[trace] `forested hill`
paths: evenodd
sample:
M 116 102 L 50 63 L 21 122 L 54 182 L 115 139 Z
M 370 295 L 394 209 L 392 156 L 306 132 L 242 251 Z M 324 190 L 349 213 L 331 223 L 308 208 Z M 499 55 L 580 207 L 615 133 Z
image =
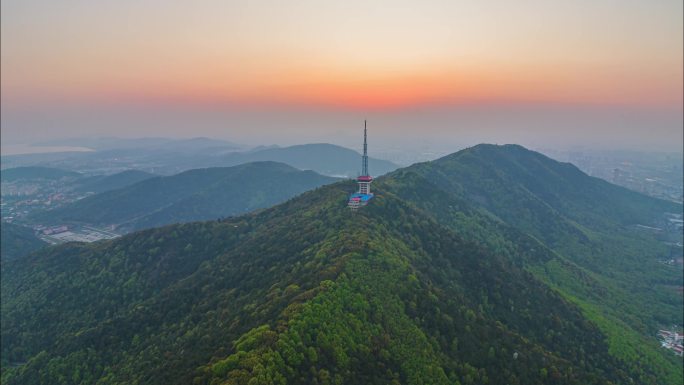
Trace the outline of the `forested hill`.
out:
M 432 162 L 418 164 L 401 170 L 405 172 L 414 172 L 426 178 L 442 189 L 456 192 L 519 227 L 526 227 L 529 222 L 542 222 L 545 216 L 560 214 L 575 222 L 596 229 L 604 224 L 632 225 L 637 224 L 651 224 L 655 217 L 665 212 L 682 212 L 681 204 L 649 197 L 609 183 L 601 179 L 588 176 L 570 163 L 562 163 L 517 145 L 500 146 L 483 144 L 453 154 Z
M 50 211 L 38 213 L 33 219 L 46 223 L 83 223 L 97 225 L 115 225 L 123 231 L 147 228 L 174 223 L 213 219 L 240 214 L 279 203 L 298 194 L 321 185 L 334 182 L 335 178 L 320 175 L 310 171 L 302 171 L 281 163 L 271 162 L 255 162 L 232 167 L 197 169 L 166 177 L 151 177 L 122 188 L 94 195 Z
M 239 384 L 257 383 L 442 384 L 464 383 L 577 384 L 628 383 L 629 368 L 609 354 L 604 335 L 574 307 L 520 267 L 530 260 L 549 258 L 543 251 L 516 257 L 496 254 L 463 239 L 392 194 L 379 190 L 373 204 L 353 214 L 346 206 L 346 198 L 355 185 L 345 182 L 321 188 L 264 212 L 224 221 L 176 225 L 132 234 L 119 239 L 90 245 L 75 244 L 52 248 L 6 266 L 2 272 L 3 367 L 5 384 L 56 383 Z M 13 367 L 12 363 L 26 361 L 25 365 Z
M 645 364 L 660 367 L 660 373 L 682 373 L 682 360 L 672 360 L 671 353 L 661 348 L 653 336 L 659 328 L 682 324 L 683 310 L 681 290 L 683 280 L 681 267 L 664 265 L 661 261 L 682 256 L 681 247 L 668 246 L 665 241 L 681 242 L 681 232 L 668 235 L 666 230 L 654 235 L 639 229 L 639 225 L 663 228 L 667 226 L 666 213 L 682 213 L 682 205 L 645 196 L 586 175 L 571 164 L 557 162 L 543 155 L 515 145 L 479 145 L 434 161 L 413 165 L 380 179 L 377 184 L 417 206 L 460 235 L 501 253 L 519 255 L 540 247 L 549 247 L 555 257 L 543 263 L 527 264 L 526 269 L 581 307 L 585 315 L 598 325 L 608 337 L 613 354 L 633 363 L 637 367 Z M 526 241 L 521 241 L 520 234 L 526 234 Z
M 663 227 L 667 222 L 665 213 L 682 213 L 682 205 L 645 196 L 587 175 L 569 163 L 559 163 L 540 154 L 515 145 L 498 146 L 480 145 L 431 162 L 418 164 L 399 170 L 388 177 L 379 181 L 404 198 L 427 210 L 444 224 L 459 229 L 458 219 L 471 212 L 484 213 L 492 219 L 498 220 L 534 237 L 549 247 L 575 262 L 596 272 L 614 276 L 619 273 L 641 274 L 645 268 L 659 270 L 656 256 L 667 257 L 666 246 L 648 233 L 638 230 L 638 226 Z M 424 196 L 438 191 L 442 196 Z
M 0 258 L 2 261 L 21 257 L 48 245 L 48 244 L 37 237 L 34 233 L 33 229 L 7 222 L 0 223 Z
M 91 244 L 65 244 L 2 265 L 2 384 L 140 383 L 151 384 L 389 384 L 670 384 L 682 382 L 681 360 L 658 346 L 648 329 L 657 323 L 654 306 L 662 306 L 668 320 L 676 306 L 655 281 L 679 278 L 656 260 L 659 243 L 641 233 L 618 233 L 629 228 L 628 221 L 606 215 L 600 233 L 557 209 L 549 222 L 535 222 L 541 215 L 517 224 L 485 201 L 512 191 L 536 204 L 533 190 L 501 182 L 509 172 L 499 168 L 480 171 L 492 195 L 481 197 L 466 190 L 480 181 L 473 176 L 465 187 L 456 182 L 459 155 L 394 172 L 374 182 L 375 199 L 355 213 L 346 208 L 346 198 L 357 187 L 351 182 L 340 182 L 310 191 L 269 209 L 225 220 L 175 225 L 132 233 L 119 239 Z M 607 270 L 616 257 L 608 242 L 623 239 L 623 250 L 630 250 L 621 269 Z M 624 280 L 635 277 L 635 261 L 641 258 L 641 283 L 628 290 Z M 648 201 L 640 215 L 656 215 L 661 203 Z M 534 235 L 543 223 L 555 243 Z M 549 205 L 528 205 L 531 212 Z M 509 147 L 493 147 L 494 152 L 509 151 Z

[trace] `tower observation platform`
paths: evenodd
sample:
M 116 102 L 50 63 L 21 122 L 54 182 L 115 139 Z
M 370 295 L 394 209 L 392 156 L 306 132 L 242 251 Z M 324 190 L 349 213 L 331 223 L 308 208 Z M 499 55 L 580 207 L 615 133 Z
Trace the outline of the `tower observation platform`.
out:
M 348 201 L 348 206 L 353 210 L 366 205 L 374 197 L 370 189 L 370 185 L 373 179 L 369 174 L 368 169 L 367 140 L 367 134 L 366 121 L 364 121 L 364 140 L 362 160 L 362 170 L 361 175 L 357 177 L 357 182 L 359 187 L 356 193 L 351 194 Z

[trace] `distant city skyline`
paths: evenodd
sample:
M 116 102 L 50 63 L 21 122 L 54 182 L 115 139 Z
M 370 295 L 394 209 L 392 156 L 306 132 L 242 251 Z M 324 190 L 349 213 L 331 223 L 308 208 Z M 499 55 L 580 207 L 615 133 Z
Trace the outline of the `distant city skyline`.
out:
M 298 2 L 166 2 L 125 0 L 114 2 L 11 0 L 2 2 L 1 44 L 2 141 L 10 144 L 79 136 L 160 137 L 211 137 L 255 145 L 327 142 L 353 147 L 366 118 L 374 142 L 405 148 L 422 145 L 442 150 L 481 143 L 517 143 L 530 147 L 585 147 L 613 149 L 683 151 L 682 1 L 593 1 L 559 2 L 538 1 L 473 3 L 456 1 Z

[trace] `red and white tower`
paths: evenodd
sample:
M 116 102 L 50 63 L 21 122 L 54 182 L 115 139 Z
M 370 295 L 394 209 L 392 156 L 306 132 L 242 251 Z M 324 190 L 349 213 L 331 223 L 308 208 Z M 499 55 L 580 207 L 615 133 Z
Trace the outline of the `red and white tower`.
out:
M 362 160 L 362 171 L 360 176 L 358 176 L 357 181 L 359 188 L 358 192 L 352 194 L 349 199 L 348 204 L 349 207 L 354 210 L 362 206 L 365 206 L 373 196 L 371 192 L 370 185 L 373 179 L 369 174 L 368 169 L 367 140 L 367 134 L 366 121 L 364 121 L 364 142 Z
M 362 170 L 361 174 L 357 179 L 359 186 L 359 194 L 365 194 L 370 195 L 370 185 L 373 179 L 369 174 L 368 169 L 367 139 L 367 133 L 366 122 L 364 119 L 364 140 L 362 162 Z

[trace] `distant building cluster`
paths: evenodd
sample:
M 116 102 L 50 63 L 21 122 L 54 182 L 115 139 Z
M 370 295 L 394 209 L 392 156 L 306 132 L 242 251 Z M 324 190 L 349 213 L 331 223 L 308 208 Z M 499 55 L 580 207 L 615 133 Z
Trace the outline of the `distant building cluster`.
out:
M 54 235 L 66 232 L 69 230 L 67 226 L 63 225 L 61 226 L 56 226 L 45 228 L 41 230 L 42 234 L 47 235 Z
M 658 168 L 642 170 L 628 164 L 622 166 L 625 168 L 614 168 L 612 178 L 606 172 L 602 173 L 598 170 L 594 170 L 594 176 L 598 176 L 610 181 L 615 184 L 640 192 L 644 194 L 662 199 L 679 202 L 684 200 L 681 186 L 677 181 L 677 179 L 672 177 Z M 660 175 L 657 171 L 661 171 Z M 651 176 L 655 174 L 659 176 Z
M 684 339 L 684 335 L 677 332 L 678 331 L 658 330 L 658 336 L 662 347 L 672 350 L 676 355 L 680 356 L 680 357 L 684 355 L 684 345 L 683 347 Z
M 650 153 L 595 151 L 586 150 L 576 151 L 543 150 L 547 154 L 560 161 L 571 162 L 588 174 L 644 194 L 663 199 L 682 203 L 684 199 L 684 187 L 682 183 L 682 160 L 681 155 L 654 152 Z
M 0 190 L 2 197 L 2 202 L 0 206 L 0 213 L 3 221 L 11 222 L 25 218 L 35 211 L 42 211 L 70 203 L 93 194 L 79 192 L 75 190 L 68 184 L 69 180 L 60 179 L 56 181 L 50 180 L 20 180 L 12 182 L 2 182 Z

